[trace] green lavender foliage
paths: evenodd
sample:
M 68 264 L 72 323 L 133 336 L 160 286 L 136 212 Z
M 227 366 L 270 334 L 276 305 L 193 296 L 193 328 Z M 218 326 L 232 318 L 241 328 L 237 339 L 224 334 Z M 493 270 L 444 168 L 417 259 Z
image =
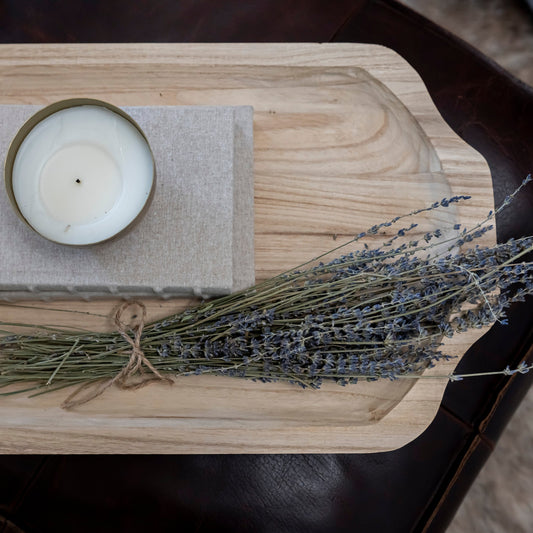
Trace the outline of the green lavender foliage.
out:
M 475 241 L 491 229 L 490 223 L 530 179 L 529 175 L 520 188 L 504 202 L 498 211 L 473 228 L 453 227 L 454 236 L 444 238 L 440 230 L 428 233 L 418 241 L 408 239 L 416 224 L 399 229 L 395 236 L 378 248 L 345 253 L 327 262 L 323 256 L 241 292 L 211 301 L 146 326 L 142 338 L 142 351 L 157 370 L 171 375 L 214 374 L 253 379 L 265 382 L 283 380 L 305 387 L 317 388 L 327 380 L 346 385 L 364 379 L 415 377 L 446 355 L 441 352 L 442 339 L 470 329 L 506 322 L 505 309 L 533 292 L 533 263 L 524 261 L 526 255 L 533 250 L 533 237 L 514 239 L 488 248 L 475 245 Z M 118 333 L 72 333 L 51 329 L 40 335 L 6 335 L 0 339 L 0 387 L 19 384 L 15 392 L 32 391 L 38 394 L 67 386 L 113 377 L 121 370 L 129 356 L 131 348 Z M 436 209 L 442 209 L 469 198 L 461 196 L 443 200 L 428 207 L 375 226 L 355 237 L 351 242 L 373 235 L 405 218 Z M 500 373 L 527 372 L 531 367 L 523 364 L 515 370 L 506 369 Z M 458 253 L 451 252 L 466 244 L 465 249 Z

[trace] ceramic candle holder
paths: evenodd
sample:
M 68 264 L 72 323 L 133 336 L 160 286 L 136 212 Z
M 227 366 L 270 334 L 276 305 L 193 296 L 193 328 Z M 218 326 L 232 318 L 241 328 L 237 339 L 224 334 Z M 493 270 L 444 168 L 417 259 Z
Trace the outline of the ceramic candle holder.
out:
M 43 237 L 60 244 L 76 246 L 84 246 L 104 242 L 121 234 L 137 221 L 149 205 L 155 185 L 155 161 L 146 137 L 136 122 L 120 108 L 99 100 L 77 98 L 56 102 L 35 113 L 20 129 L 11 144 L 5 162 L 5 183 L 8 196 L 18 216 L 29 226 Z

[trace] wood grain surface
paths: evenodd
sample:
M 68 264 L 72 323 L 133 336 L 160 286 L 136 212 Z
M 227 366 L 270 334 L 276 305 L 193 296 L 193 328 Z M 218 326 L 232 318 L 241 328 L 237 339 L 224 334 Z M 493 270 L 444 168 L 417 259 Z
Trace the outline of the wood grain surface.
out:
M 382 46 L 351 44 L 94 44 L 88 45 L 1 45 L 0 50 L 0 104 L 46 104 L 65 98 L 80 96 L 104 99 L 116 105 L 250 105 L 254 106 L 255 242 L 256 278 L 263 279 L 325 252 L 374 224 L 456 194 L 472 195 L 471 201 L 417 218 L 420 234 L 438 227 L 448 230 L 457 222 L 470 225 L 483 219 L 493 206 L 491 176 L 485 160 L 449 128 L 437 111 L 417 73 L 398 55 Z M 206 376 L 178 378 L 173 386 L 155 384 L 137 391 L 107 390 L 100 398 L 69 413 L 58 408 L 66 393 L 61 391 L 33 398 L 16 396 L 0 399 L 0 451 L 6 453 L 264 453 L 293 452 L 375 452 L 399 448 L 420 434 L 433 420 L 448 381 L 439 377 L 449 374 L 469 346 L 486 330 L 478 330 L 446 340 L 442 350 L 457 358 L 427 371 L 422 378 L 364 383 L 346 387 L 331 385 L 315 392 L 284 384 L 261 384 L 229 378 Z M 86 329 L 111 329 L 116 299 L 85 302 L 38 302 L 0 306 L 0 321 L 80 326 Z M 146 301 L 151 320 L 195 304 L 193 300 Z M 484 245 L 495 243 L 495 231 L 485 235 Z

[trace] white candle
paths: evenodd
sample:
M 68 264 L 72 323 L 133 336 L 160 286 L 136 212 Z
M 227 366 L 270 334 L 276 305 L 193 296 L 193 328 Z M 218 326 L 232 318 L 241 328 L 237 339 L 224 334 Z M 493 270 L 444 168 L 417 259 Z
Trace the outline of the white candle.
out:
M 146 140 L 134 124 L 122 116 L 105 107 L 97 105 L 76 105 L 51 114 L 36 124 L 26 136 L 17 151 L 12 168 L 11 183 L 14 199 L 21 214 L 32 228 L 46 238 L 59 243 L 73 245 L 86 245 L 104 241 L 121 232 L 140 214 L 150 196 L 154 177 L 154 167 L 153 156 Z

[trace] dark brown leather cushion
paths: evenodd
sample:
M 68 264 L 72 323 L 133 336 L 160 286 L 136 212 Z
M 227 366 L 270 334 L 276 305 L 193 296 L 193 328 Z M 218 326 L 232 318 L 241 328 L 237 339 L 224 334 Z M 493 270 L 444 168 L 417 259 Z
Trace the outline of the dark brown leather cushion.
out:
M 85 457 L 0 457 L 0 525 L 0 532 L 59 532 L 216 531 L 284 533 L 444 531 L 461 499 L 532 380 L 532 374 L 510 378 L 485 378 L 449 384 L 438 416 L 423 435 L 400 450 L 384 454 L 340 455 L 152 456 Z M 322 2 L 318 0 L 255 0 L 250 2 L 206 0 L 125 2 L 70 0 L 59 7 L 56 1 L 23 2 L 6 0 L 0 2 L 0 42 L 232 41 L 336 41 L 380 43 L 397 51 L 416 68 L 445 119 L 463 138 L 485 156 L 491 168 L 497 204 L 518 185 L 533 166 L 532 126 L 533 122 L 533 92 L 465 44 L 393 0 Z M 510 327 L 495 327 L 469 351 L 461 363 L 459 372 L 514 366 L 531 355 L 533 314 L 530 300 L 510 311 Z M 498 239 L 533 233 L 533 189 L 529 189 L 498 220 Z

